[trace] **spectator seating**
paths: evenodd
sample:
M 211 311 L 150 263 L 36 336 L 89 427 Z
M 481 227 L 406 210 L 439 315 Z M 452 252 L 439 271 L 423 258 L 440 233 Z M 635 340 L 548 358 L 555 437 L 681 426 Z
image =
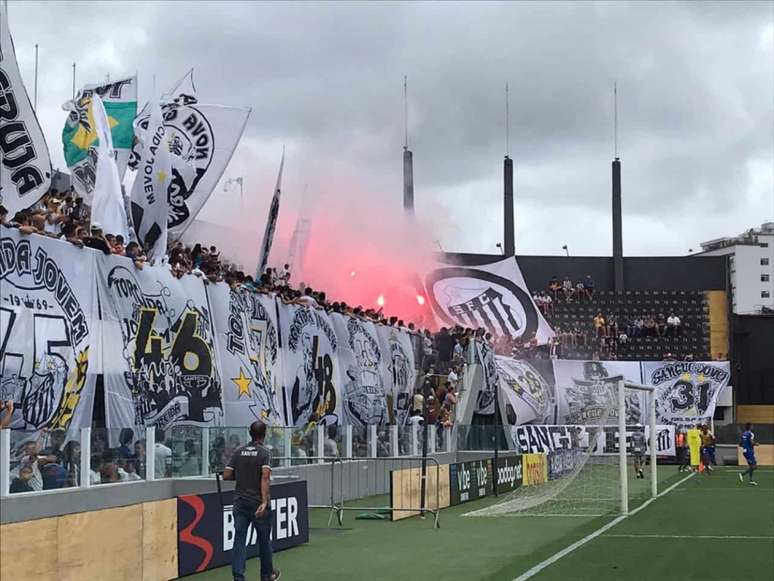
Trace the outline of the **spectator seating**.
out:
M 597 290 L 592 299 L 574 300 L 570 302 L 560 298 L 554 302 L 554 314 L 546 317 L 554 328 L 569 330 L 577 327 L 582 331 L 588 331 L 586 344 L 565 345 L 562 354 L 562 358 L 577 359 L 591 358 L 598 350 L 598 341 L 594 338 L 593 317 L 601 311 L 607 320 L 612 316 L 618 321 L 619 333 L 627 328 L 625 323 L 638 316 L 661 315 L 667 316 L 673 311 L 681 320 L 681 329 L 679 334 L 671 336 L 628 337 L 627 342 L 617 344 L 617 358 L 629 360 L 658 360 L 671 353 L 674 358 L 681 359 L 690 356 L 697 360 L 710 358 L 709 325 L 709 312 L 704 293 L 700 291 L 666 290 L 660 291 L 647 291 L 629 290 L 622 292 Z

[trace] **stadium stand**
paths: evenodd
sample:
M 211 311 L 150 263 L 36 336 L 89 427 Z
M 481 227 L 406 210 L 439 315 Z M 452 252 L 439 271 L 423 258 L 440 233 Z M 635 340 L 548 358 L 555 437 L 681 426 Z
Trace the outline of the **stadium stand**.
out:
M 551 326 L 562 331 L 578 329 L 585 335 L 585 341 L 565 342 L 561 357 L 569 359 L 589 359 L 606 352 L 614 354 L 616 359 L 633 360 L 654 360 L 669 357 L 679 359 L 692 358 L 698 360 L 711 358 L 709 338 L 710 334 L 709 309 L 704 292 L 679 290 L 644 291 L 630 290 L 619 292 L 608 290 L 597 290 L 592 299 L 567 301 L 560 296 L 554 303 L 553 313 L 546 314 Z M 681 321 L 680 330 L 675 333 L 655 332 L 651 334 L 638 334 L 629 332 L 638 318 L 664 319 L 674 312 Z M 601 337 L 594 332 L 594 317 L 601 312 L 607 323 L 607 328 Z M 625 339 L 621 341 L 621 334 L 626 335 Z

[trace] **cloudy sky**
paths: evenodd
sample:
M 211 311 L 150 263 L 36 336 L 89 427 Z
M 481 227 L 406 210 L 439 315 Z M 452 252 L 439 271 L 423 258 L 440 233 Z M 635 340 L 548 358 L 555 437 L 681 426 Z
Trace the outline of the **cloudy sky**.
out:
M 414 152 L 417 210 L 446 250 L 493 253 L 502 235 L 502 158 L 505 152 L 503 86 L 510 82 L 511 152 L 516 171 L 517 254 L 559 254 L 564 243 L 577 255 L 610 254 L 610 163 L 613 156 L 613 81 L 619 88 L 619 151 L 623 164 L 624 251 L 631 255 L 683 254 L 704 240 L 738 233 L 774 217 L 774 7 L 770 1 L 724 3 L 584 2 L 560 3 L 313 3 L 143 2 L 9 2 L 9 20 L 22 73 L 32 93 L 35 43 L 40 44 L 39 113 L 55 166 L 64 167 L 60 136 L 65 117 L 60 105 L 71 96 L 72 62 L 77 62 L 77 85 L 139 73 L 141 101 L 167 88 L 193 66 L 201 101 L 253 107 L 249 123 L 226 177 L 245 176 L 245 200 L 241 209 L 233 192 L 217 191 L 202 214 L 210 221 L 224 221 L 236 214 L 254 216 L 255 231 L 262 231 L 282 145 L 287 147 L 285 187 L 288 216 L 304 199 L 322 211 L 345 193 L 400 207 L 402 194 L 403 74 L 408 75 L 410 143 Z

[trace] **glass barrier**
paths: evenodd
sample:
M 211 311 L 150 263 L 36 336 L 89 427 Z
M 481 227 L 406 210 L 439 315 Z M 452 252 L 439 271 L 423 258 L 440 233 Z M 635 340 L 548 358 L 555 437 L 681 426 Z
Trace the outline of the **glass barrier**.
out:
M 163 463 L 165 467 L 165 477 L 167 473 L 172 477 L 186 477 L 202 475 L 203 449 L 203 442 L 204 432 L 208 429 L 197 426 L 173 426 L 165 431 L 164 443 L 156 442 L 156 461 L 157 467 Z M 168 463 L 159 457 L 159 452 L 166 456 L 165 448 L 171 452 Z
M 11 493 L 42 491 L 61 488 L 147 480 L 152 471 L 154 479 L 208 476 L 224 469 L 236 449 L 250 441 L 248 427 L 174 426 L 166 430 L 155 429 L 154 464 L 149 466 L 145 428 L 136 427 L 86 430 L 76 438 L 61 432 L 7 430 L 10 447 L 10 462 L 4 473 Z M 331 458 L 348 456 L 348 433 L 351 433 L 351 456 L 355 458 L 383 457 L 421 455 L 424 436 L 422 425 L 386 426 L 339 426 L 295 428 L 276 427 L 268 429 L 265 444 L 271 450 L 273 468 L 319 462 L 319 457 Z M 493 450 L 497 427 L 478 426 L 458 426 L 452 431 L 428 427 L 428 454 L 442 453 L 455 447 L 460 450 Z M 727 438 L 736 441 L 740 427 L 730 426 L 718 431 L 730 434 Z M 82 459 L 80 437 L 88 437 L 89 456 Z M 82 482 L 82 474 L 88 474 L 88 482 Z
M 352 432 L 352 457 L 357 458 L 364 458 L 370 456 L 368 441 L 368 426 L 351 426 Z
M 89 468 L 89 484 L 93 485 L 144 480 L 146 476 L 145 432 L 131 428 L 91 429 Z M 71 471 L 79 478 L 80 473 L 79 465 L 74 465 Z M 80 443 L 73 442 L 78 448 L 80 457 Z
M 341 426 L 334 425 L 325 427 L 323 437 L 323 456 L 326 458 L 339 458 L 346 455 L 346 428 Z
M 313 462 L 310 458 L 316 456 L 316 434 L 313 428 L 294 427 L 296 428 L 288 428 L 291 432 L 291 453 L 293 465 L 307 464 Z
M 78 486 L 80 481 L 79 475 L 80 459 L 80 443 L 76 440 L 68 441 L 65 430 L 49 431 L 45 430 L 37 431 L 11 430 L 10 444 L 9 493 L 34 492 Z
M 377 426 L 376 433 L 377 438 L 376 442 L 377 446 L 377 457 L 388 457 L 393 455 L 391 445 L 391 439 L 390 426 Z

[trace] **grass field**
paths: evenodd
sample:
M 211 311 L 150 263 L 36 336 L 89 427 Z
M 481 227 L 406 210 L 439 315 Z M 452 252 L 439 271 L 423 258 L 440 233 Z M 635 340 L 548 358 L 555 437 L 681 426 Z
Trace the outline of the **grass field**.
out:
M 761 469 L 756 474 L 759 487 L 739 484 L 736 468 L 720 469 L 710 476 L 698 475 L 683 481 L 672 467 L 659 468 L 660 490 L 679 482 L 673 490 L 531 577 L 538 580 L 715 580 L 772 581 L 774 577 L 774 471 Z M 313 511 L 309 544 L 274 555 L 275 565 L 282 569 L 284 580 L 355 580 L 436 579 L 440 581 L 473 580 L 513 580 L 570 545 L 611 522 L 611 517 L 541 517 L 461 518 L 461 514 L 491 504 L 491 498 L 442 510 L 439 530 L 433 530 L 431 519 L 414 518 L 398 522 L 357 520 L 348 512 L 343 529 L 326 529 L 327 512 Z M 227 581 L 231 570 L 226 567 L 189 577 L 198 581 Z M 258 579 L 257 560 L 249 560 L 248 579 Z M 634 493 L 648 482 L 631 480 Z

